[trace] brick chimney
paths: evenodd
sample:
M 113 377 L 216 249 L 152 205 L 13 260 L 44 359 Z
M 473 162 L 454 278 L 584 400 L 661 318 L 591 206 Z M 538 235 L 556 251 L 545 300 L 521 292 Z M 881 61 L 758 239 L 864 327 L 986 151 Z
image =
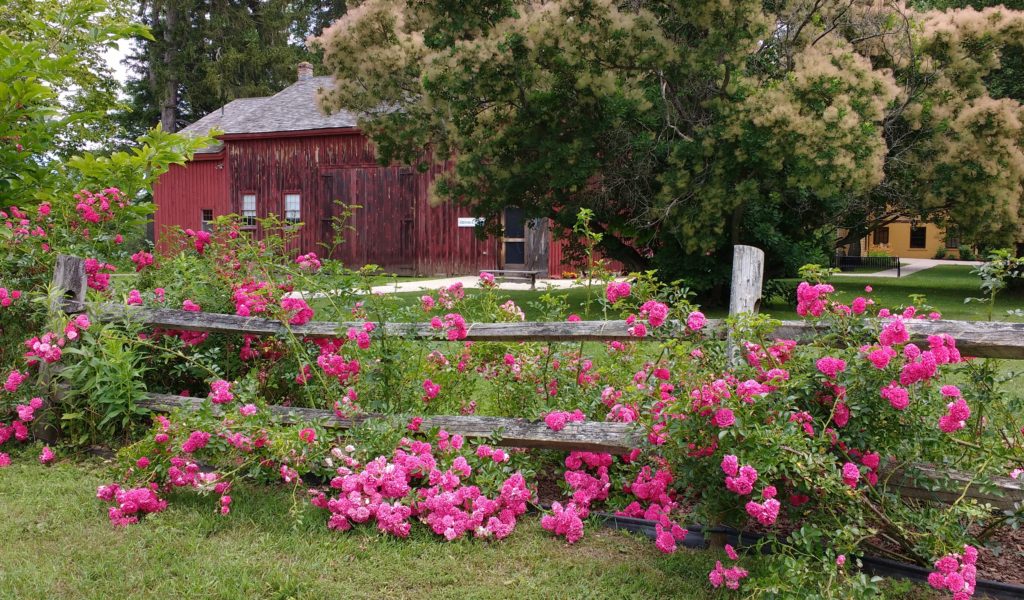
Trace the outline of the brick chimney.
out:
M 297 80 L 304 80 L 313 77 L 313 66 L 311 63 L 303 61 L 305 62 L 300 62 L 297 66 Z

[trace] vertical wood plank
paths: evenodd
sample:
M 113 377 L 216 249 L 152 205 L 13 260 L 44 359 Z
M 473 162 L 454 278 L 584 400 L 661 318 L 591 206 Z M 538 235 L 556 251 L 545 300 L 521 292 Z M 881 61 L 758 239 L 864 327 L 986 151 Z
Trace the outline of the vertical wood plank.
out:
M 85 301 L 87 285 L 87 277 L 85 271 L 85 261 L 80 257 L 62 254 L 57 256 L 52 285 L 57 292 L 51 301 L 50 308 L 51 314 L 62 312 L 66 313 L 77 312 L 77 306 Z
M 87 281 L 83 258 L 62 254 L 57 257 L 52 283 L 53 293 L 49 307 L 50 317 L 80 311 L 86 295 Z M 42 362 L 40 366 L 39 382 L 46 391 L 43 410 L 39 416 L 32 421 L 31 430 L 34 437 L 48 443 L 55 443 L 60 437 L 59 419 L 55 410 L 61 403 L 62 391 L 57 381 L 60 368 L 58 363 L 51 364 Z
M 734 248 L 729 312 L 730 316 L 746 313 L 758 313 L 762 291 L 764 260 L 764 253 L 761 249 L 751 246 L 737 244 Z M 736 339 L 731 331 L 728 337 L 728 358 L 730 367 L 737 367 L 740 363 L 742 354 L 740 350 L 742 340 Z

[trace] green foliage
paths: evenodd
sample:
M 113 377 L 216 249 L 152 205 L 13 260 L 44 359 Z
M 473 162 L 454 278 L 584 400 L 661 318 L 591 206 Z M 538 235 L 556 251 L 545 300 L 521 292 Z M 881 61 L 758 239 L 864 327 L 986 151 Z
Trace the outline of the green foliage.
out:
M 981 278 L 980 288 L 985 297 L 981 298 L 968 297 L 964 299 L 964 303 L 977 302 L 987 304 L 988 320 L 992 321 L 996 297 L 999 293 L 1007 287 L 1011 280 L 1024 278 L 1024 258 L 1015 257 L 1009 248 L 991 251 L 988 261 L 972 270 L 972 273 L 976 274 Z
M 816 283 L 823 283 L 829 281 L 833 276 L 839 272 L 839 269 L 826 267 L 813 263 L 803 265 L 799 268 L 798 273 L 799 278 L 808 281 Z
M 146 392 L 144 380 L 149 369 L 144 354 L 140 353 L 131 337 L 113 327 L 96 325 L 82 334 L 81 343 L 65 350 L 70 356 L 57 384 L 65 389 L 62 399 L 60 426 L 68 441 L 77 445 L 98 444 L 108 445 L 112 442 L 130 439 L 137 431 L 140 421 L 149 411 L 136 405 Z
M 116 187 L 138 200 L 171 164 L 182 164 L 196 149 L 209 143 L 209 138 L 186 139 L 156 130 L 143 134 L 131 150 L 104 156 L 100 149 L 120 135 L 110 117 L 118 109 L 117 84 L 103 60 L 102 53 L 128 37 L 150 35 L 144 27 L 129 22 L 123 4 L 93 0 L 27 2 L 19 0 L 0 7 L 0 18 L 6 25 L 0 32 L 0 193 L 4 198 L 4 206 L 32 207 L 43 201 L 54 202 L 86 188 L 97 190 Z
M 776 303 L 781 304 L 791 303 L 796 296 L 797 283 L 795 280 L 777 279 L 771 279 L 765 282 L 762 292 L 762 296 L 766 304 Z
M 296 64 L 302 61 L 319 63 L 319 56 L 310 53 L 304 46 L 305 40 L 345 12 L 346 2 L 323 0 L 258 0 L 254 2 L 198 0 L 161 0 L 140 3 L 137 18 L 154 33 L 152 37 L 136 38 L 136 50 L 129 60 L 132 72 L 128 82 L 129 106 L 118 118 L 130 135 L 139 135 L 159 122 L 169 131 L 176 131 L 235 99 L 273 95 L 296 80 Z
M 1010 67 L 1024 14 L 1014 10 L 915 12 L 898 3 L 841 8 L 810 1 L 783 4 L 742 1 L 725 9 L 719 2 L 618 4 L 604 0 L 569 0 L 511 7 L 505 0 L 475 3 L 473 17 L 457 16 L 447 4 L 370 0 L 342 18 L 317 40 L 338 83 L 326 103 L 359 112 L 383 159 L 423 163 L 427 146 L 438 159 L 454 156 L 455 169 L 435 182 L 436 200 L 466 203 L 497 232 L 503 207 L 521 206 L 529 217 L 548 217 L 570 230 L 580 207 L 593 211 L 592 229 L 604 234 L 599 249 L 637 271 L 656 266 L 666 279 L 683 278 L 700 291 L 727 281 L 726 261 L 732 243 L 751 243 L 767 250 L 769 272 L 793 274 L 802 263 L 823 261 L 834 245 L 837 226 L 850 233 L 842 243 L 854 242 L 879 223 L 902 217 L 956 226 L 966 242 L 1008 243 L 1020 234 L 1020 191 L 1024 173 L 1024 154 L 1020 149 L 1020 105 L 988 79 L 1006 55 Z
M 133 37 L 146 40 L 150 35 L 146 28 L 131 21 L 133 5 L 125 0 L 9 0 L 0 7 L 0 36 L 8 42 L 0 42 L 0 64 L 18 64 L 17 72 L 6 71 L 2 80 L 16 89 L 21 85 L 30 87 L 40 83 L 48 89 L 38 96 L 28 94 L 22 98 L 23 109 L 32 112 L 41 108 L 49 110 L 49 119 L 25 118 L 19 122 L 26 152 L 36 154 L 39 165 L 52 158 L 65 159 L 86 149 L 109 147 L 112 140 L 121 138 L 114 115 L 121 105 L 118 95 L 120 87 L 105 60 L 104 52 L 118 47 L 118 42 Z M 5 115 L 0 121 L 15 122 Z M 10 42 L 18 47 L 12 50 Z

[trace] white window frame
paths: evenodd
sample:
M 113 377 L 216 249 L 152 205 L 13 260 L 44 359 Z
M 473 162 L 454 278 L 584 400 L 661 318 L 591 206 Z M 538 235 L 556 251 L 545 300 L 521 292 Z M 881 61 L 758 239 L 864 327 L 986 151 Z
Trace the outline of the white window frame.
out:
M 214 217 L 212 209 L 201 209 L 201 230 L 212 233 L 212 221 Z M 210 219 L 205 218 L 208 211 L 210 214 Z
M 297 193 L 286 193 L 284 196 L 284 210 L 285 221 L 290 224 L 298 224 L 301 220 L 301 194 Z
M 257 211 L 256 207 L 257 197 L 255 193 L 242 193 L 242 205 L 241 209 L 242 221 L 243 226 L 250 227 L 256 226 Z

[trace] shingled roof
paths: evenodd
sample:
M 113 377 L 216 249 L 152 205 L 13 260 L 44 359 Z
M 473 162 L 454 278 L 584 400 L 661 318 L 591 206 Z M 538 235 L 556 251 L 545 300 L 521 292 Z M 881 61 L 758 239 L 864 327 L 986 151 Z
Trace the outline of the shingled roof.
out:
M 272 96 L 252 98 L 236 99 L 185 128 L 180 133 L 203 135 L 216 128 L 226 134 L 252 134 L 357 127 L 356 114 L 343 110 L 328 115 L 320 109 L 317 97 L 319 90 L 332 87 L 332 77 L 301 76 L 297 82 Z M 220 149 L 220 144 L 203 150 L 203 152 L 214 152 Z

